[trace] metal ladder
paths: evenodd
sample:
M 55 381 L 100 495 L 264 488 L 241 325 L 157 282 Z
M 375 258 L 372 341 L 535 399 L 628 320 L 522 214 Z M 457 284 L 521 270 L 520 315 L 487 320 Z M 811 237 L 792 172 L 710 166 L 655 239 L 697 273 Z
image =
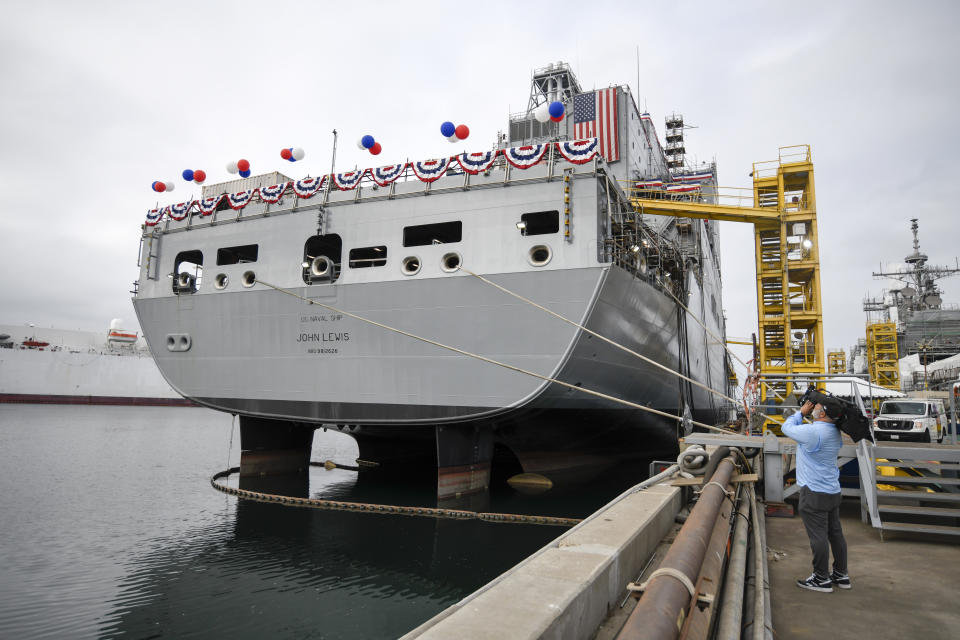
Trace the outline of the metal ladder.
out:
M 862 439 L 857 445 L 857 457 L 860 471 L 861 501 L 865 515 L 869 515 L 872 526 L 882 531 L 904 531 L 920 533 L 960 536 L 960 460 L 960 446 L 950 445 L 898 443 L 877 445 Z M 907 475 L 890 475 L 878 474 L 878 469 L 905 470 Z M 857 403 L 863 412 L 864 406 L 858 390 L 854 388 Z M 879 485 L 891 487 L 882 490 Z
M 151 231 L 148 237 L 147 242 L 146 275 L 148 279 L 154 280 L 158 280 L 159 256 L 161 236 L 155 231 Z

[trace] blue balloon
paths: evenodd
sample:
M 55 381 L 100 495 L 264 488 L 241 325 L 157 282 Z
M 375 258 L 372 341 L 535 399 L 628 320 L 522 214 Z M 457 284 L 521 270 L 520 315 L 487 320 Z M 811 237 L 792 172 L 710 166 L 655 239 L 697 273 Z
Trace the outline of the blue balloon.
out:
M 441 132 L 444 137 L 448 138 L 455 134 L 455 125 L 449 121 L 444 121 L 441 126 Z
M 296 162 L 296 158 L 291 155 L 291 156 L 288 160 L 291 162 Z
M 182 172 L 182 176 L 184 180 L 188 181 L 192 181 L 194 178 L 194 171 L 189 169 L 187 169 Z
M 551 117 L 556 118 L 561 117 L 564 113 L 564 107 L 563 103 L 558 101 L 553 101 L 549 106 L 549 113 Z
M 362 144 L 365 149 L 369 149 L 373 147 L 375 143 L 374 137 L 370 135 L 364 135 L 361 140 Z
M 245 170 L 247 171 L 239 171 L 239 175 L 244 178 L 246 178 L 250 176 L 251 175 L 251 171 L 249 170 Z

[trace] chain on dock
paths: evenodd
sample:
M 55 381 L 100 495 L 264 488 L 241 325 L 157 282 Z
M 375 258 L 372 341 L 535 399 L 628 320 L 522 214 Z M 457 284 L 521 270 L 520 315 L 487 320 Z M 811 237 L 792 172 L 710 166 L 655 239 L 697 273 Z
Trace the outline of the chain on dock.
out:
M 260 502 L 327 510 L 428 517 L 438 519 L 470 520 L 477 519 L 489 522 L 528 524 L 571 527 L 579 523 L 581 519 L 519 514 L 486 513 L 463 510 L 415 506 L 404 506 L 285 496 L 229 487 L 218 481 L 240 471 L 238 467 L 232 467 L 212 475 L 210 480 L 211 486 L 218 491 L 244 499 Z M 323 466 L 324 463 L 310 463 L 315 466 Z

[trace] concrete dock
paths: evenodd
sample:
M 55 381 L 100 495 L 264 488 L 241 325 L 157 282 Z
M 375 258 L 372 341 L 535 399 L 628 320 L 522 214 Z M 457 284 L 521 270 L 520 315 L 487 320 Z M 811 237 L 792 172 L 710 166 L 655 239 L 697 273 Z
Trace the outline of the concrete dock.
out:
M 779 640 L 822 640 L 828 638 L 868 638 L 872 640 L 953 640 L 960 637 L 960 609 L 957 605 L 957 594 L 960 589 L 960 546 L 954 538 L 884 531 L 882 541 L 878 531 L 861 521 L 859 500 L 846 498 L 841 508 L 842 524 L 847 542 L 852 589 L 821 593 L 803 590 L 795 586 L 795 580 L 809 576 L 812 570 L 810 547 L 800 518 L 766 517 L 768 559 L 775 637 Z
M 609 640 L 617 636 L 637 602 L 625 589 L 646 566 L 646 576 L 658 568 L 680 527 L 673 518 L 681 506 L 681 490 L 669 481 L 624 495 L 484 587 L 407 634 L 406 638 L 559 638 Z M 852 637 L 905 640 L 946 640 L 960 637 L 960 608 L 954 605 L 960 582 L 960 548 L 955 537 L 879 530 L 861 521 L 860 499 L 845 498 L 841 511 L 849 552 L 849 571 L 854 588 L 825 593 L 802 590 L 794 582 L 811 574 L 811 551 L 800 517 L 765 517 L 765 525 L 773 636 L 780 640 Z

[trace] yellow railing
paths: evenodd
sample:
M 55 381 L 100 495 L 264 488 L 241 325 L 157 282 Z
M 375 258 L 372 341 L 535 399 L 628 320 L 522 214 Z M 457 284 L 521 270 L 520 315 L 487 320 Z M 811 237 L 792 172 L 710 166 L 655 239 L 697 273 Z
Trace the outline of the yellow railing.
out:
M 752 174 L 754 178 L 772 178 L 777 176 L 778 169 L 783 165 L 799 163 L 811 163 L 812 157 L 809 145 L 795 145 L 780 147 L 777 160 L 760 161 L 753 163 L 753 172 Z
M 752 188 L 736 187 L 720 187 L 712 185 L 702 186 L 700 190 L 681 192 L 668 192 L 665 187 L 637 187 L 637 180 L 624 181 L 620 180 L 621 186 L 630 198 L 673 201 L 713 201 L 717 204 L 733 207 L 744 208 L 754 208 L 754 194 Z

